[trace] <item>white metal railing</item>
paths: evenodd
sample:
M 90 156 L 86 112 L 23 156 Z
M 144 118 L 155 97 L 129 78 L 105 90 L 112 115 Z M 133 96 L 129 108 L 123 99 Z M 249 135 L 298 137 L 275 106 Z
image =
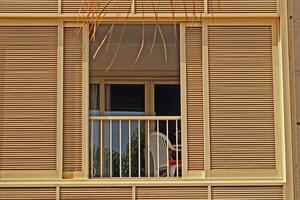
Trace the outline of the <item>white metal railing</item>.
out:
M 90 174 L 91 178 L 113 177 L 181 177 L 181 128 L 180 124 L 181 116 L 90 116 Z

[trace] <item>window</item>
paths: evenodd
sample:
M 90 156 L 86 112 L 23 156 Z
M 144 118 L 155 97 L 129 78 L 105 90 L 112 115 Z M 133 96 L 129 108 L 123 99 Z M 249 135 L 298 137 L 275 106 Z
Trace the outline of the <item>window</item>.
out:
M 119 44 L 119 39 L 124 25 L 115 25 L 112 33 L 94 59 L 91 53 L 90 64 L 90 113 L 90 170 L 92 178 L 109 177 L 168 177 L 181 176 L 181 149 L 180 104 L 179 67 L 179 57 L 178 34 L 173 25 L 161 25 L 164 35 L 169 37 L 162 38 L 158 34 L 153 38 L 156 25 L 144 25 L 145 41 L 144 48 L 138 60 L 134 62 L 141 46 L 143 25 L 126 25 L 123 38 Z M 103 25 L 97 33 L 97 40 L 91 44 L 91 51 L 95 52 L 111 25 Z M 111 61 L 116 52 L 118 54 L 113 62 Z M 164 49 L 163 39 L 167 48 Z M 164 56 L 169 57 L 166 61 Z M 167 54 L 163 55 L 166 49 Z M 120 48 L 116 48 L 120 44 Z

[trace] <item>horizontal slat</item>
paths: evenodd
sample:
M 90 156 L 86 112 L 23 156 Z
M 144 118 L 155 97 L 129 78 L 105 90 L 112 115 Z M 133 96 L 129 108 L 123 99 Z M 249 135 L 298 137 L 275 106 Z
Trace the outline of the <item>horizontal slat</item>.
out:
M 275 135 L 274 112 L 273 85 L 272 41 L 272 27 L 267 25 L 258 26 L 209 26 L 209 67 L 210 89 L 210 112 L 211 168 L 215 169 L 275 169 L 276 164 L 275 155 Z
M 0 98 L 0 109 L 2 112 L 0 116 L 0 139 L 1 143 L 0 148 L 0 169 L 9 170 L 56 170 L 56 128 L 57 106 L 57 27 L 53 26 L 49 27 L 19 27 L 0 27 L 0 93 L 2 94 Z
M 203 13 L 204 9 L 204 0 L 135 0 L 135 12 L 138 13 L 192 13 L 196 14 Z
M 0 3 L 0 13 L 57 13 L 58 11 L 58 0 L 1 0 Z
M 104 13 L 129 13 L 131 10 L 132 0 L 100 0 L 102 1 L 96 0 L 62 0 L 62 9 L 63 13 Z
M 208 0 L 208 9 L 209 13 L 277 13 L 277 0 L 221 0 L 223 1 L 217 0 Z
M 203 119 L 203 83 L 202 60 L 202 27 L 186 27 L 186 72 L 187 112 L 187 142 L 188 164 L 188 170 L 204 170 L 204 139 L 203 128 L 204 124 Z
M 212 187 L 212 200 L 283 200 L 283 187 L 281 186 L 249 186 L 235 187 L 231 187 L 227 186 L 229 187 Z
M 114 200 L 118 199 L 123 200 L 131 200 L 132 198 L 132 188 L 128 187 L 112 188 L 113 187 L 103 188 L 96 187 L 94 188 L 61 188 L 60 199 L 63 200 L 103 200 L 111 199 Z
M 56 200 L 56 188 L 0 188 L 0 200 Z
M 154 199 L 166 200 L 181 199 L 190 200 L 194 199 L 201 200 L 207 200 L 208 198 L 208 194 L 207 187 L 143 187 L 140 187 L 136 188 L 136 199 L 139 200 L 156 200 Z

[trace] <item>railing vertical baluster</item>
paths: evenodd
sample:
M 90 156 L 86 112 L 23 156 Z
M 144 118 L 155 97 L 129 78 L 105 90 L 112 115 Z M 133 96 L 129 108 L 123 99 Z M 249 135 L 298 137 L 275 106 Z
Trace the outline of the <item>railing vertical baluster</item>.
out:
M 167 158 L 166 160 L 167 164 L 167 177 L 169 177 L 169 169 L 170 171 L 169 166 L 169 145 L 170 147 L 169 140 L 169 123 L 168 122 L 170 121 L 166 120 L 166 127 L 167 141 L 167 146 L 166 150 Z
M 140 145 L 140 120 L 138 120 L 138 177 L 140 177 L 141 165 L 141 160 Z
M 100 177 L 103 177 L 103 156 L 102 158 L 103 154 L 103 127 L 104 129 L 103 124 L 103 120 L 100 120 L 100 131 L 99 144 L 100 152 L 99 150 L 100 154 L 99 163 L 100 167 L 99 165 L 100 169 Z
M 129 153 L 128 151 L 129 157 L 129 177 L 131 177 L 131 120 L 128 120 L 128 125 L 129 129 L 128 127 L 129 131 L 128 133 L 129 139 Z
M 109 131 L 110 137 L 110 177 L 112 177 L 112 167 L 113 169 L 112 164 L 113 164 L 112 157 L 112 120 L 109 120 L 109 125 L 110 123 L 109 127 L 110 125 L 109 129 L 110 127 Z
M 121 128 L 122 123 L 120 119 L 119 122 L 119 169 L 120 171 L 119 174 L 120 172 L 119 176 L 122 177 L 122 126 Z
M 91 178 L 95 177 L 94 176 L 94 172 L 93 174 L 94 168 L 93 170 L 94 156 L 94 140 L 93 142 L 94 135 L 93 124 L 93 120 L 91 120 L 91 139 L 90 137 L 91 145 L 91 158 L 90 163 L 91 161 L 90 166 Z
M 147 154 L 148 154 L 147 159 L 148 159 L 147 164 L 148 168 L 147 166 L 148 172 L 148 177 L 150 177 L 150 120 L 148 120 L 147 129 L 147 147 L 148 145 Z
M 179 165 L 178 160 L 179 162 L 178 153 L 179 149 L 177 148 L 179 148 L 178 143 L 178 120 L 176 120 L 176 134 L 175 132 L 176 140 L 176 175 L 178 178 L 179 167 Z
M 159 120 L 155 120 L 157 121 L 157 148 L 156 146 L 157 150 L 156 148 L 157 152 L 157 177 L 160 177 L 160 159 L 159 146 L 160 148 L 159 142 L 160 138 L 159 137 Z

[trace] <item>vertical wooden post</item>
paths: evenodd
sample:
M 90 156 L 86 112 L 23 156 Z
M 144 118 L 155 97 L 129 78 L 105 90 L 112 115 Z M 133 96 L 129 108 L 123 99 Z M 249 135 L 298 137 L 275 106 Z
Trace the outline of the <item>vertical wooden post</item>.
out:
M 186 92 L 186 42 L 185 38 L 186 32 L 185 34 L 186 25 L 182 23 L 181 25 L 180 23 L 180 72 L 181 102 L 181 129 L 182 133 L 181 138 L 182 136 L 182 176 L 186 177 L 188 172 L 188 165 L 187 167 L 188 162 L 187 157 L 188 157 L 187 152 L 187 113 Z
M 57 171 L 57 179 L 62 179 L 63 163 L 63 53 L 64 33 L 64 25 L 61 21 L 58 25 L 58 61 L 57 82 L 57 87 L 58 85 L 57 94 L 57 163 L 56 169 Z
M 83 110 L 82 117 L 83 115 L 82 124 L 83 129 L 82 136 L 82 163 L 83 177 L 88 180 L 89 174 L 89 169 L 88 165 L 89 161 L 89 121 L 88 116 L 89 118 L 89 26 L 90 25 L 86 24 L 81 28 L 83 28 L 82 33 L 82 67 L 83 67 L 82 74 L 82 82 L 83 80 L 82 89 L 83 93 L 82 98 L 83 106 Z
M 202 48 L 202 52 L 203 60 L 202 58 L 203 64 L 203 109 L 204 129 L 204 164 L 205 176 L 209 176 L 210 166 L 210 122 L 209 115 L 210 111 L 209 98 L 209 65 L 208 58 L 209 60 L 208 49 L 208 25 L 207 23 L 203 23 L 202 28 L 202 44 L 203 42 Z

